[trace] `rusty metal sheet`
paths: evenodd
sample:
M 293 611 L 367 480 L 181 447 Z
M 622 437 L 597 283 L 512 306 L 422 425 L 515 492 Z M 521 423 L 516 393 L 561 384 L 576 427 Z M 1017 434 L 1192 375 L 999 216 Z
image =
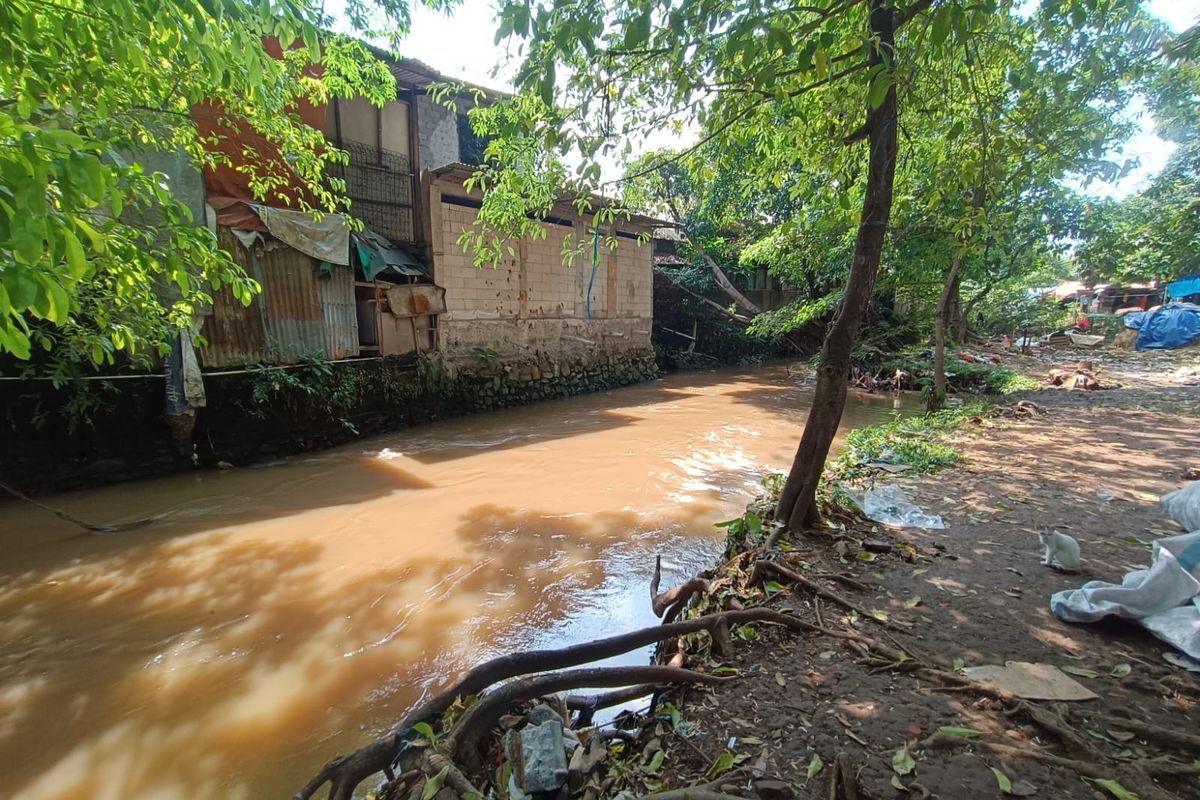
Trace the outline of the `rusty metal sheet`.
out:
M 317 291 L 323 320 L 326 358 L 341 359 L 359 355 L 359 327 L 354 288 L 354 273 L 351 267 L 335 266 L 328 275 L 319 275 L 317 279 Z
M 281 243 L 275 243 L 264 249 L 261 259 L 267 358 L 272 363 L 291 363 L 301 358 L 325 352 L 325 333 L 317 287 L 317 262 L 311 257 Z
M 260 363 L 265 360 L 266 340 L 261 296 L 255 298 L 249 306 L 245 306 L 233 296 L 227 286 L 213 293 L 212 312 L 204 317 L 201 334 L 207 342 L 200 349 L 200 363 L 205 368 L 238 366 L 248 363 Z M 256 274 L 252 258 L 227 226 L 217 226 L 219 245 L 249 274 L 261 280 L 261 274 Z
M 302 357 L 318 353 L 331 360 L 359 355 L 357 318 L 354 304 L 353 274 L 349 267 L 335 267 L 331 276 L 321 274 L 316 260 L 281 243 L 274 242 L 263 248 L 259 256 L 251 255 L 226 226 L 218 226 L 218 238 L 221 245 L 244 270 L 262 284 L 262 292 L 248 308 L 232 297 L 227 288 L 214 293 L 213 313 L 205 317 L 202 329 L 206 344 L 200 351 L 201 364 L 207 368 L 235 366 L 253 363 L 293 363 Z
M 411 285 L 397 285 L 388 288 L 386 294 L 391 313 L 398 317 L 409 317 L 441 314 L 445 312 L 445 289 L 439 286 L 428 284 L 415 284 Z

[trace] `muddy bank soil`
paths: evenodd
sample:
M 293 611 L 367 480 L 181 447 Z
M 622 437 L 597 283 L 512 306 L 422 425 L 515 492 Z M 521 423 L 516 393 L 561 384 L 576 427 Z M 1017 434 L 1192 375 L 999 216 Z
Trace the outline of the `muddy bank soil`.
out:
M 918 660 L 952 672 L 956 667 L 1024 661 L 1069 668 L 1099 699 L 1065 704 L 1037 703 L 1042 713 L 1004 714 L 1006 704 L 863 656 L 850 642 L 817 634 L 801 636 L 760 625 L 756 639 L 735 648 L 739 680 L 714 688 L 687 690 L 682 707 L 687 743 L 674 733 L 666 771 L 669 787 L 703 784 L 712 765 L 728 750 L 744 772 L 729 781 L 748 790 L 747 779 L 762 776 L 764 800 L 833 798 L 828 779 L 839 753 L 857 778 L 860 798 L 1001 798 L 1005 779 L 1021 794 L 1043 798 L 1200 799 L 1200 678 L 1163 660 L 1169 648 L 1135 626 L 1115 623 L 1075 626 L 1056 621 L 1047 607 L 1050 594 L 1096 579 L 1118 582 L 1126 572 L 1148 565 L 1150 541 L 1180 531 L 1156 506 L 1159 495 L 1184 485 L 1184 468 L 1200 465 L 1200 389 L 1170 379 L 1182 362 L 1163 365 L 1123 354 L 1107 360 L 1090 355 L 1126 388 L 1095 392 L 1051 390 L 1028 394 L 1045 412 L 1032 420 L 996 420 L 959 436 L 965 464 L 939 474 L 898 479 L 917 504 L 945 518 L 946 530 L 851 529 L 852 537 L 889 540 L 894 549 L 871 560 L 840 559 L 827 541 L 801 541 L 787 559 L 807 574 L 838 573 L 863 584 L 856 590 L 845 581 L 825 582 L 866 609 L 882 611 L 907 631 L 891 631 L 804 592 L 779 591 L 770 602 L 834 630 L 851 630 L 906 649 Z M 1082 574 L 1068 576 L 1041 565 L 1036 530 L 1046 525 L 1067 531 L 1081 543 Z M 1032 376 L 1083 356 L 1062 352 L 1022 365 Z M 928 739 L 946 725 L 980 731 L 970 739 L 957 738 L 936 748 Z M 1081 776 L 1096 766 L 1134 795 L 1123 796 Z M 1146 724 L 1191 735 L 1192 740 L 1168 742 L 1143 732 Z

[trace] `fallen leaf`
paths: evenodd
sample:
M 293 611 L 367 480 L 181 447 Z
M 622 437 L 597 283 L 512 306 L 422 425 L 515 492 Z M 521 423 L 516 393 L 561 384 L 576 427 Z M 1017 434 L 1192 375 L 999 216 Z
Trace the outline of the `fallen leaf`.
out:
M 1118 782 L 1114 780 L 1099 778 L 1095 779 L 1091 778 L 1084 778 L 1112 794 L 1118 800 L 1140 800 L 1138 795 L 1126 789 Z
M 865 562 L 871 562 L 876 560 L 876 554 L 865 551 L 860 551 L 855 556 L 857 560 Z
M 438 773 L 427 781 L 424 786 L 421 796 L 422 800 L 431 800 L 441 789 L 449 772 L 449 764 Z
M 715 759 L 712 765 L 706 774 L 707 777 L 714 778 L 729 771 L 734 766 L 734 754 L 729 751 L 724 751 Z
M 742 737 L 741 742 L 747 745 L 759 745 L 763 744 L 763 740 L 757 737 L 751 736 L 745 736 L 747 737 Z
M 809 780 L 819 774 L 823 768 L 823 762 L 819 754 L 814 753 L 809 763 L 806 771 L 806 775 Z
M 1125 663 L 1114 666 L 1110 673 L 1111 677 L 1123 678 L 1131 674 L 1132 669 L 1131 665 Z
M 652 774 L 657 772 L 661 767 L 665 758 L 665 751 L 660 749 L 655 752 L 646 768 L 647 772 Z
M 1120 742 L 1127 742 L 1132 740 L 1135 738 L 1135 734 L 1131 732 L 1121 731 L 1117 731 L 1109 729 L 1105 732 L 1113 739 Z
M 904 605 L 911 608 L 920 605 L 922 601 L 919 596 L 915 596 L 904 601 Z
M 1164 652 L 1162 656 L 1164 660 L 1173 665 L 1192 672 L 1200 673 L 1200 663 L 1197 662 L 1185 656 L 1180 655 L 1173 652 Z
M 907 787 L 902 783 L 900 779 L 897 775 L 893 774 L 891 780 L 891 785 L 900 791 L 907 792 Z
M 774 677 L 777 684 L 781 687 L 786 687 L 787 682 L 781 672 L 777 671 Z
M 848 730 L 844 733 L 850 738 L 864 747 L 868 747 L 868 743 L 863 739 L 855 734 L 851 731 Z
M 1012 794 L 1012 783 L 1005 773 L 995 767 L 990 767 L 996 779 L 1000 791 L 1005 794 Z
M 924 574 L 928 572 L 928 569 L 920 568 L 918 569 L 914 569 L 911 574 L 915 577 Z
M 1088 678 L 1094 678 L 1098 677 L 1099 673 L 1093 670 L 1081 667 L 1077 667 L 1069 665 L 1060 666 L 1060 670 L 1071 675 Z
M 957 657 L 952 662 L 954 671 L 958 671 L 963 669 L 965 665 L 965 661 L 961 658 Z
M 915 769 L 915 762 L 910 753 L 907 747 L 901 747 L 893 753 L 892 762 L 892 767 L 894 772 L 898 775 L 903 776 L 912 773 Z
M 940 726 L 938 729 L 939 732 L 947 736 L 958 738 L 973 738 L 971 737 L 982 735 L 981 731 L 969 728 L 957 726 Z

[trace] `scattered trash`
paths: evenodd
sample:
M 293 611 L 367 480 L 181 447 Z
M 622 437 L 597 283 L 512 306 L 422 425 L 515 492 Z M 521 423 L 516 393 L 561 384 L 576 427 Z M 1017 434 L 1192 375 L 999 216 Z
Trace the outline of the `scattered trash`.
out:
M 1122 321 L 1125 327 L 1138 331 L 1137 350 L 1180 348 L 1200 339 L 1200 306 L 1188 303 L 1171 303 L 1152 311 L 1130 313 L 1123 316 Z
M 1184 488 L 1164 495 L 1160 501 L 1163 508 L 1170 517 L 1181 525 L 1187 531 L 1200 531 L 1200 483 L 1194 483 Z
M 1084 347 L 1096 347 L 1103 343 L 1106 337 L 1103 335 L 1096 335 L 1071 332 L 1066 333 L 1073 345 Z
M 861 495 L 854 493 L 853 498 L 867 517 L 873 521 L 896 527 L 914 527 L 930 529 L 943 529 L 945 526 L 940 516 L 927 514 L 919 507 L 912 503 L 901 488 L 893 484 L 874 486 Z
M 1006 662 L 1005 666 L 991 665 L 964 668 L 962 672 L 971 679 L 990 684 L 1024 699 L 1041 700 L 1076 701 L 1095 699 L 1099 696 L 1067 675 L 1058 667 L 1048 664 L 1024 662 Z
M 519 734 L 524 770 L 522 790 L 531 794 L 556 791 L 567 781 L 568 773 L 562 722 L 560 718 L 548 720 L 540 724 L 531 724 L 522 729 Z
M 1194 658 L 1200 658 L 1200 529 L 1196 532 L 1158 539 L 1152 543 L 1152 562 L 1150 568 L 1127 573 L 1120 585 L 1092 580 L 1079 589 L 1058 592 L 1051 596 L 1050 607 L 1055 616 L 1066 622 L 1093 622 L 1110 615 L 1137 621 L 1155 636 Z

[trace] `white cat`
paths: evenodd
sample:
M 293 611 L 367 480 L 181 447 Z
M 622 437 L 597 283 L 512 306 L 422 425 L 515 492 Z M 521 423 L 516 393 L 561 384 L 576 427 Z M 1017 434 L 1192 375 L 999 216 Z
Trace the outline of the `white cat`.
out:
M 1080 548 L 1078 542 L 1070 536 L 1060 531 L 1038 531 L 1038 538 L 1045 551 L 1042 564 L 1066 571 L 1073 572 L 1078 571 L 1080 564 Z

